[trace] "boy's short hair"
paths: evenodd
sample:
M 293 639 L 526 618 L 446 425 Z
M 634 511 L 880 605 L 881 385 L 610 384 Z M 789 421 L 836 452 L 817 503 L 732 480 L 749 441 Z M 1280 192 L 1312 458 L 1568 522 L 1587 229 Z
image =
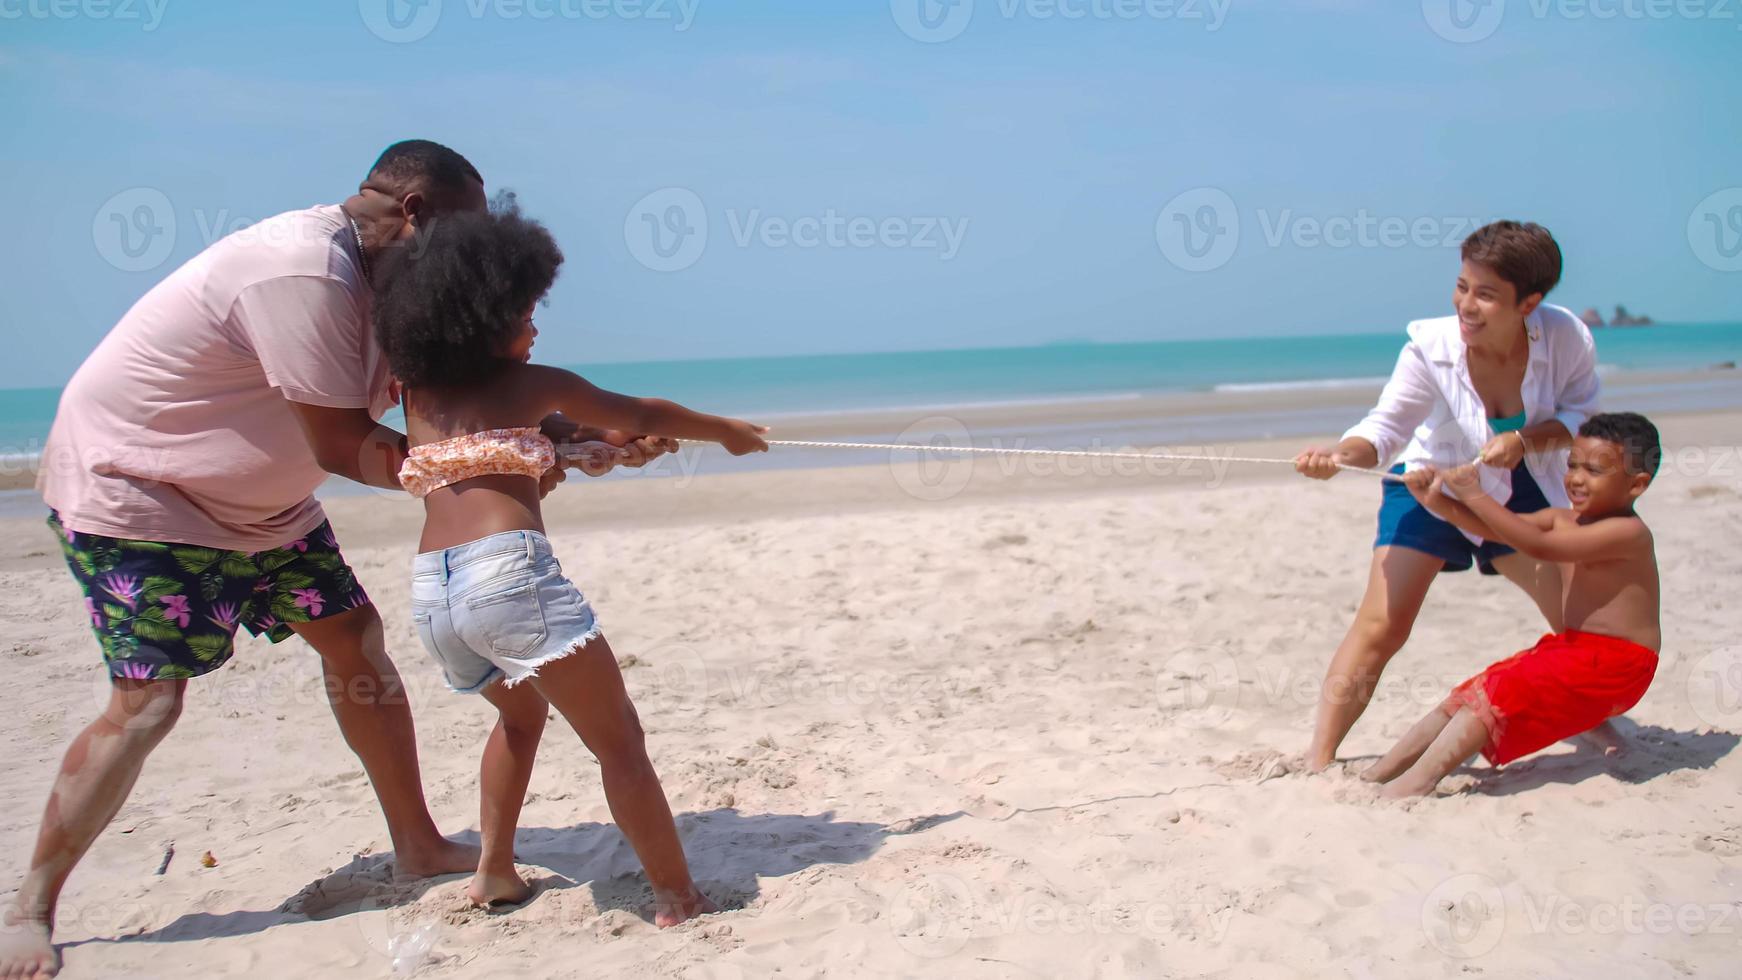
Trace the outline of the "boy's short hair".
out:
M 1594 438 L 1621 446 L 1627 468 L 1634 473 L 1644 473 L 1654 479 L 1661 465 L 1662 451 L 1659 432 L 1653 423 L 1638 413 L 1623 412 L 1619 413 L 1604 413 L 1592 416 L 1581 425 L 1578 433 L 1579 437 Z
M 1537 224 L 1503 220 L 1485 225 L 1467 237 L 1461 248 L 1461 259 L 1493 269 L 1500 277 L 1514 286 L 1519 300 L 1535 294 L 1547 295 L 1558 283 L 1562 273 L 1562 254 L 1556 241 L 1546 228 Z

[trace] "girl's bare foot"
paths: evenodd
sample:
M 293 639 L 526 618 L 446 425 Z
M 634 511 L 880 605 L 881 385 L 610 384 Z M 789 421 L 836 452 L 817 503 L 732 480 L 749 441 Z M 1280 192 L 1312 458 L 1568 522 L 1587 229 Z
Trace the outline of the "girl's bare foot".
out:
M 687 897 L 681 897 L 670 893 L 662 894 L 656 891 L 654 923 L 658 928 L 666 928 L 680 924 L 692 918 L 721 911 L 715 903 L 692 886 Z
M 474 875 L 467 888 L 467 896 L 474 906 L 487 909 L 496 907 L 518 905 L 528 900 L 534 892 L 534 887 L 520 877 L 517 871 L 512 870 L 505 874 L 485 874 L 482 870 Z
M 58 974 L 61 964 L 59 955 L 52 945 L 49 926 L 45 921 L 20 914 L 15 906 L 8 906 L 0 915 L 0 977 L 22 980 L 45 980 Z

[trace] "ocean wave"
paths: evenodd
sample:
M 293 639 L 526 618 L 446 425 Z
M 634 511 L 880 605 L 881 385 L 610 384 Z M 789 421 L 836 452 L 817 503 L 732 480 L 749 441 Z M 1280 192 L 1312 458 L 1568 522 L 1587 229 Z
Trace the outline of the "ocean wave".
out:
M 1214 385 L 1212 391 L 1219 393 L 1245 393 L 1302 390 L 1326 390 L 1382 386 L 1389 380 L 1385 376 L 1343 378 L 1287 380 L 1288 381 L 1227 383 Z
M 1045 396 L 1017 399 L 860 406 L 841 408 L 826 407 L 808 410 L 789 410 L 767 412 L 751 411 L 737 412 L 738 416 L 753 420 L 778 420 L 782 419 L 897 414 L 952 411 L 970 409 L 1026 407 L 1075 404 L 1112 403 L 1139 400 L 1146 396 L 1140 392 L 1119 392 L 1102 394 Z

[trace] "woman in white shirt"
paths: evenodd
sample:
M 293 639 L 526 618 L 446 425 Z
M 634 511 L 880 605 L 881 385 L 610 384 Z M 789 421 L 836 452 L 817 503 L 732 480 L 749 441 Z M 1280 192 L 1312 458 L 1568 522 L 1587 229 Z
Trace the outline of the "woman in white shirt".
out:
M 1422 466 L 1453 467 L 1481 458 L 1484 489 L 1518 513 L 1568 505 L 1564 484 L 1568 448 L 1581 422 L 1596 410 L 1600 388 L 1591 333 L 1570 310 L 1541 303 L 1561 276 L 1561 253 L 1550 233 L 1539 225 L 1504 221 L 1484 226 L 1465 240 L 1454 296 L 1455 316 L 1411 322 L 1408 341 L 1376 407 L 1333 448 L 1310 448 L 1295 459 L 1297 471 L 1316 479 L 1331 479 L 1342 465 L 1369 468 L 1389 463 L 1399 473 Z M 1559 571 L 1499 543 L 1468 536 L 1421 507 L 1402 484 L 1387 480 L 1366 594 L 1327 671 L 1307 763 L 1313 771 L 1325 768 L 1370 699 L 1386 662 L 1404 645 L 1436 574 L 1479 566 L 1484 574 L 1503 574 L 1530 595 L 1556 633 L 1562 628 Z

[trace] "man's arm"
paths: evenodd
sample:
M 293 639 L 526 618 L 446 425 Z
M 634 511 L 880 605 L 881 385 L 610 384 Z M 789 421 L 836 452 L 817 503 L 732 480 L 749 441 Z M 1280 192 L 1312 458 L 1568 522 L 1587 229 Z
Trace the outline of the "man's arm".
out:
M 299 422 L 320 466 L 329 473 L 371 486 L 400 490 L 399 472 L 407 454 L 407 443 L 405 435 L 376 422 L 365 408 L 333 408 L 286 400 Z

